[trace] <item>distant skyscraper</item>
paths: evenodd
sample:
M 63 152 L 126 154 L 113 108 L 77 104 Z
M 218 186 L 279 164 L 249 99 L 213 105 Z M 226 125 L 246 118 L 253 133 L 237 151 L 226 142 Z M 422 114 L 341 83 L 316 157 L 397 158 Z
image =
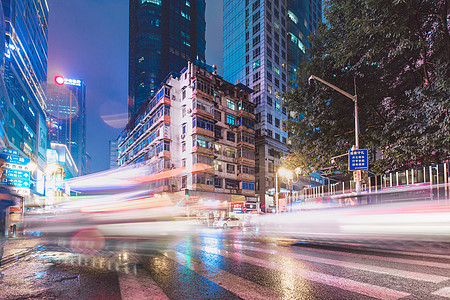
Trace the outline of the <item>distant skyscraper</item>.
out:
M 310 32 L 315 32 L 322 16 L 322 6 L 320 0 L 223 0 L 224 28 L 224 78 L 231 82 L 240 81 L 254 90 L 252 100 L 256 106 L 255 114 L 256 120 L 256 189 L 263 207 L 274 205 L 273 198 L 276 167 L 280 164 L 280 159 L 288 150 L 288 133 L 282 130 L 283 120 L 288 119 L 288 113 L 282 105 L 280 94 L 287 90 L 289 82 L 295 77 L 295 73 L 308 45 L 307 37 Z
M 86 152 L 86 87 L 82 80 L 66 79 L 60 76 L 55 76 L 55 83 L 49 82 L 47 86 L 47 115 L 48 137 L 49 141 L 67 145 L 68 148 L 80 172 L 80 176 L 88 173 L 88 158 Z
M 117 139 L 115 139 L 109 141 L 109 167 L 110 169 L 117 168 L 118 166 L 118 144 Z
M 187 60 L 205 62 L 205 0 L 130 0 L 129 13 L 129 92 L 128 105 L 129 119 L 133 116 L 142 104 L 153 97 L 166 76 L 172 71 L 178 71 L 187 65 Z
M 45 167 L 47 146 L 46 141 L 45 115 L 46 97 L 44 90 L 47 79 L 47 61 L 48 21 L 48 8 L 46 0 L 1 0 L 3 12 L 1 20 L 2 24 L 2 55 L 4 59 L 4 85 L 6 89 L 1 91 L 0 104 L 0 135 L 2 139 L 2 144 L 7 148 L 17 151 L 19 156 L 30 158 L 41 170 Z

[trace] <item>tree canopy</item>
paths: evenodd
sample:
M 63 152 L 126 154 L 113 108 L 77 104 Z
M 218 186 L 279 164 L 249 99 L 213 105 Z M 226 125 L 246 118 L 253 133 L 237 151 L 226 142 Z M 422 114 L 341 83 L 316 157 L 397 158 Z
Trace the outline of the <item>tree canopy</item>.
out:
M 449 68 L 450 56 L 449 9 L 447 0 L 324 0 L 324 12 L 327 23 L 321 25 L 316 35 L 309 35 L 310 46 L 306 57 L 299 66 L 293 88 L 284 95 L 284 101 L 292 116 L 285 127 L 291 134 L 292 149 L 304 167 L 316 169 L 330 165 L 331 157 L 346 153 L 354 144 L 354 106 L 352 100 L 317 81 L 308 82 L 309 75 L 315 75 L 354 95 L 354 80 L 358 97 L 360 133 L 360 148 L 368 148 L 370 152 L 371 171 L 385 172 L 448 161 L 450 142 L 450 115 Z

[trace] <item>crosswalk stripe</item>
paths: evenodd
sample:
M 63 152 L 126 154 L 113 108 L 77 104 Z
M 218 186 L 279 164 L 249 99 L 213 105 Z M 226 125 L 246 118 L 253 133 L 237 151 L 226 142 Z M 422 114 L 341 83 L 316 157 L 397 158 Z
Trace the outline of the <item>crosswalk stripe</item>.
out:
M 291 252 L 273 250 L 261 248 L 251 247 L 242 245 L 236 248 L 239 249 L 244 249 L 248 250 L 261 252 L 269 254 L 277 254 L 301 260 L 306 261 L 325 264 L 347 268 L 354 269 L 387 275 L 405 278 L 408 279 L 413 279 L 427 282 L 438 283 L 448 280 L 450 278 L 442 276 L 429 274 L 419 273 L 395 269 L 350 262 L 331 259 L 317 257 L 299 254 Z
M 321 249 L 313 248 L 315 249 L 307 248 L 300 248 L 303 250 L 314 252 L 318 252 L 330 254 L 336 254 L 344 256 L 349 256 L 353 258 L 360 258 L 385 261 L 401 263 L 416 265 L 431 267 L 450 269 L 450 264 L 446 263 L 433 262 L 427 261 L 399 258 L 382 256 L 362 254 L 339 251 Z
M 443 297 L 450 298 L 450 285 L 449 287 L 445 287 L 438 290 L 432 293 L 432 295 L 434 295 Z
M 357 293 L 371 297 L 381 299 L 397 299 L 411 295 L 407 293 L 366 283 L 359 282 L 349 279 L 326 274 L 290 266 L 278 264 L 274 262 L 248 256 L 238 252 L 230 252 L 211 247 L 203 246 L 198 246 L 197 249 L 232 259 L 248 263 L 253 265 L 286 273 L 286 272 L 293 273 L 302 278 L 344 290 Z
M 143 274 L 143 272 L 138 270 L 136 274 L 128 273 L 130 274 L 119 273 L 119 283 L 121 295 L 122 300 L 150 299 L 159 300 L 167 300 L 169 299 L 163 291 L 151 277 L 147 274 Z
M 167 257 L 188 268 L 211 281 L 219 285 L 225 289 L 235 294 L 242 299 L 265 299 L 269 300 L 274 299 L 279 299 L 282 297 L 279 293 L 253 282 L 220 269 L 209 264 L 206 269 L 203 264 L 208 262 L 202 263 L 183 253 L 171 251 L 167 251 L 163 253 Z

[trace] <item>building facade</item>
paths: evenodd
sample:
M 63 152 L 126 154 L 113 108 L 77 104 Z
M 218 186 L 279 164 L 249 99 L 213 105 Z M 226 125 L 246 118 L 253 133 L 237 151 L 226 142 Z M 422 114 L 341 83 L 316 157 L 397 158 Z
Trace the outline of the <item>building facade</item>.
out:
M 115 140 L 109 140 L 109 169 L 113 169 L 118 167 L 118 144 L 117 139 L 113 139 Z
M 274 205 L 275 172 L 280 162 L 280 158 L 288 152 L 288 133 L 283 130 L 283 120 L 288 119 L 288 113 L 282 103 L 281 95 L 290 87 L 290 83 L 295 77 L 296 69 L 308 47 L 307 36 L 316 30 L 321 18 L 321 0 L 223 0 L 224 26 L 224 77 L 227 81 L 234 82 L 238 80 L 253 89 L 252 100 L 256 107 L 255 111 L 256 125 L 256 192 L 264 209 Z
M 221 206 L 225 203 L 240 202 L 242 209 L 243 202 L 255 203 L 252 207 L 256 210 L 255 185 L 255 171 L 254 106 L 250 100 L 250 90 L 242 84 L 234 85 L 222 79 L 212 67 L 190 63 L 179 73 L 171 73 L 156 94 L 137 117 L 134 124 L 126 129 L 118 138 L 118 161 L 121 166 L 130 164 L 143 163 L 149 167 L 150 175 L 174 169 L 183 171 L 172 178 L 152 182 L 149 188 L 155 192 L 171 192 L 186 191 L 186 195 L 218 200 Z M 199 166 L 210 166 L 203 171 L 199 172 Z
M 88 158 L 86 152 L 86 87 L 83 81 L 78 79 L 66 79 L 60 76 L 55 76 L 55 82 L 47 83 L 47 106 L 46 110 L 48 131 L 47 135 L 50 142 L 52 142 L 66 145 L 69 150 L 78 169 L 80 175 L 84 175 L 88 173 Z
M 153 98 L 164 78 L 173 70 L 180 70 L 187 65 L 187 60 L 205 62 L 205 9 L 206 5 L 205 0 L 176 0 L 172 1 L 154 0 L 129 0 L 129 91 L 128 106 L 129 118 L 133 117 L 141 105 Z
M 47 2 L 43 0 L 2 0 L 1 27 L 2 66 L 1 70 L 2 74 L 0 82 L 0 120 L 1 154 L 7 163 L 3 182 L 11 186 L 15 192 L 24 202 L 24 206 L 28 205 L 37 194 L 42 194 L 38 190 L 43 177 L 42 175 L 46 166 L 47 136 L 47 131 L 45 119 L 46 99 L 45 88 L 47 77 L 48 10 Z

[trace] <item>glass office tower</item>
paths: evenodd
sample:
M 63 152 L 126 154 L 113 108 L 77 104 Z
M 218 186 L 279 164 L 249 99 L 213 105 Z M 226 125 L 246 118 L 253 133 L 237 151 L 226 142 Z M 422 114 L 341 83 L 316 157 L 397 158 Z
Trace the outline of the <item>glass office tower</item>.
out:
M 129 13 L 129 91 L 128 106 L 129 118 L 133 117 L 141 105 L 152 98 L 167 75 L 173 71 L 178 71 L 187 65 L 187 60 L 205 62 L 205 30 L 206 26 L 205 19 L 205 11 L 206 5 L 205 0 L 130 0 Z
M 47 86 L 47 111 L 48 141 L 62 144 L 67 146 L 79 171 L 79 175 L 84 175 L 88 173 L 89 166 L 87 165 L 89 160 L 86 151 L 86 87 L 83 81 L 78 79 L 67 79 L 57 76 L 54 84 L 49 82 Z
M 46 156 L 46 136 L 45 117 L 46 97 L 44 89 L 47 79 L 47 62 L 48 22 L 48 8 L 46 0 L 1 0 L 5 23 L 4 42 L 5 46 L 4 53 L 5 60 L 4 65 L 5 97 L 1 97 L 0 104 L 2 111 L 1 117 L 3 142 L 8 149 L 18 151 L 18 155 L 29 158 L 41 168 L 45 168 Z
M 223 0 L 224 27 L 223 31 L 224 45 L 224 77 L 227 81 L 234 82 L 238 80 L 253 89 L 252 100 L 255 105 L 256 129 L 256 188 L 263 210 L 275 205 L 273 199 L 275 183 L 275 172 L 280 163 L 280 158 L 288 152 L 288 133 L 282 130 L 283 123 L 288 117 L 288 113 L 283 106 L 280 94 L 286 91 L 295 75 L 296 69 L 308 46 L 307 36 L 316 30 L 322 15 L 322 5 L 320 0 Z

